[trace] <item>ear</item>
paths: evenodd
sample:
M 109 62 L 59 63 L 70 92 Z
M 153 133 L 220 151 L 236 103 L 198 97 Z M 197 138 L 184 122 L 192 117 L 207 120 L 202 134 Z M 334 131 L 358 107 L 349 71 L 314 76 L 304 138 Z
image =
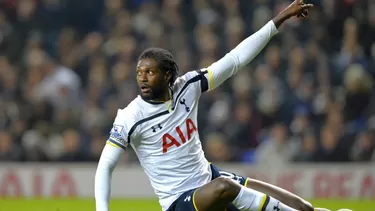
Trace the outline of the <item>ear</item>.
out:
M 172 77 L 172 72 L 171 71 L 167 71 L 165 75 L 165 78 L 168 82 L 168 84 L 171 79 Z

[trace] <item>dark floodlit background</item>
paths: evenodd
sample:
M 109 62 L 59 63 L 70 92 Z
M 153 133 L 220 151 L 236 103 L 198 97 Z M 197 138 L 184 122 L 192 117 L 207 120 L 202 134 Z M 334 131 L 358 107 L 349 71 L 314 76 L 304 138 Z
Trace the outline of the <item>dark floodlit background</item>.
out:
M 0 6 L 0 157 L 0 161 L 77 162 L 97 162 L 119 107 L 123 108 L 138 95 L 134 74 L 137 57 L 145 48 L 154 46 L 166 48 L 174 54 L 183 74 L 188 71 L 206 67 L 220 58 L 242 40 L 256 31 L 291 1 L 283 0 L 86 0 L 2 0 Z M 323 162 L 371 162 L 375 160 L 374 147 L 375 117 L 374 85 L 375 67 L 375 2 L 370 0 L 312 0 L 316 7 L 311 13 L 308 20 L 292 19 L 279 30 L 281 31 L 255 59 L 239 73 L 216 90 L 201 97 L 199 113 L 199 132 L 206 154 L 210 161 L 256 163 Z M 130 148 L 121 162 L 139 162 Z

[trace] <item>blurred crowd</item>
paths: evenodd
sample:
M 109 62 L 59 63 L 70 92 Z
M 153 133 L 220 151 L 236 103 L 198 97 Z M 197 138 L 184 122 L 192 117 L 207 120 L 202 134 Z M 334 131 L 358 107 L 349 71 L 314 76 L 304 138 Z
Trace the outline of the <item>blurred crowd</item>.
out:
M 286 0 L 79 0 L 1 0 L 0 8 L 0 161 L 57 161 L 62 162 L 97 161 L 107 138 L 118 108 L 123 108 L 138 95 L 134 72 L 138 55 L 145 49 L 153 46 L 166 48 L 174 54 L 182 74 L 188 71 L 206 67 L 220 58 L 242 40 L 256 31 L 291 2 Z M 199 111 L 199 132 L 208 160 L 268 164 L 279 164 L 293 162 L 326 162 L 375 161 L 375 99 L 373 94 L 375 73 L 375 0 L 305 0 L 316 5 L 307 20 L 293 19 L 280 28 L 280 32 L 256 58 L 240 72 L 217 89 L 202 96 Z M 137 162 L 132 150 L 128 149 L 123 162 Z

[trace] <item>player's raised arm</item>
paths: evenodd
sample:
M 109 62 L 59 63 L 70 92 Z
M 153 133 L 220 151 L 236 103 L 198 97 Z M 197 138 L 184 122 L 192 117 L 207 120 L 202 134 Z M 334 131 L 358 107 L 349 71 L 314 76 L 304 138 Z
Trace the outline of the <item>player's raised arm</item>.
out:
M 285 21 L 290 18 L 294 16 L 303 17 L 307 17 L 307 10 L 314 6 L 311 4 L 304 4 L 302 0 L 295 0 L 291 5 L 281 12 L 260 29 L 249 37 L 244 40 L 237 46 L 228 53 L 222 58 L 207 68 L 208 73 L 209 87 L 210 90 L 218 86 L 227 79 L 232 76 L 256 57 L 263 49 L 274 35 L 277 34 L 279 26 Z

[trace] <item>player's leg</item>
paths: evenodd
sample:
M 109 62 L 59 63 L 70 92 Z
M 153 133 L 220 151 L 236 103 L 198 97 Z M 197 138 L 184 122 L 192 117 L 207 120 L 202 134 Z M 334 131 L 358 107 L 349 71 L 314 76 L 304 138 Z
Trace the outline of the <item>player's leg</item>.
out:
M 197 189 L 193 194 L 193 203 L 196 210 L 201 211 L 222 211 L 226 210 L 227 206 L 232 203 L 238 210 L 245 211 L 256 211 L 260 210 L 265 211 L 296 211 L 296 210 L 282 203 L 277 200 L 262 193 L 258 191 L 253 190 L 241 185 L 233 180 L 228 178 L 220 177 L 213 180 L 207 184 Z
M 245 183 L 244 185 L 248 188 L 264 193 L 298 210 L 305 211 L 312 211 L 314 210 L 313 206 L 309 202 L 294 194 L 288 191 L 281 188 L 268 183 L 253 179 L 249 178 L 247 178 Z
M 217 189 L 217 181 L 205 185 L 203 187 L 187 191 L 183 194 L 176 200 L 172 204 L 167 211 L 207 211 L 211 210 L 220 211 L 238 211 L 238 209 L 227 209 L 227 205 L 233 200 L 227 200 L 228 196 L 223 198 L 225 200 L 219 200 L 220 198 L 213 195 L 214 188 Z M 235 198 L 235 195 L 231 197 Z
M 241 195 L 249 196 L 249 191 L 253 196 L 254 200 L 253 207 L 256 207 L 260 210 L 269 210 L 267 209 L 276 210 L 292 210 L 296 209 L 302 211 L 313 211 L 313 208 L 310 203 L 280 188 L 281 192 L 276 191 L 272 191 L 264 192 L 256 189 L 254 190 L 251 185 L 254 185 L 254 180 L 249 178 L 238 175 L 228 172 L 222 170 L 211 164 L 212 176 L 213 179 L 224 177 L 231 180 L 228 181 L 234 181 L 235 184 L 240 184 L 241 189 L 237 196 L 227 207 L 227 211 L 247 210 L 248 202 L 241 202 L 244 197 Z M 234 209 L 233 203 L 237 207 L 241 209 Z M 241 207 L 241 203 L 245 205 L 245 207 Z M 274 195 L 277 196 L 274 197 L 273 193 L 278 193 Z M 296 205 L 296 207 L 293 207 L 290 205 Z M 284 199 L 288 199 L 284 203 Z M 275 197 L 280 197 L 282 200 Z M 210 202 L 208 199 L 206 203 Z M 201 188 L 199 191 L 203 190 Z M 287 193 L 285 197 L 285 192 Z M 279 200 L 282 202 L 280 204 Z M 292 204 L 288 203 L 293 202 Z M 247 188 L 244 187 L 251 187 Z M 262 190 L 268 190 L 267 189 Z
M 221 177 L 222 178 L 217 178 L 213 180 L 207 184 L 199 188 L 194 192 L 193 197 L 193 203 L 196 210 L 201 211 L 222 211 L 226 210 L 227 206 L 234 200 L 241 191 L 241 187 L 237 184 L 227 178 Z

